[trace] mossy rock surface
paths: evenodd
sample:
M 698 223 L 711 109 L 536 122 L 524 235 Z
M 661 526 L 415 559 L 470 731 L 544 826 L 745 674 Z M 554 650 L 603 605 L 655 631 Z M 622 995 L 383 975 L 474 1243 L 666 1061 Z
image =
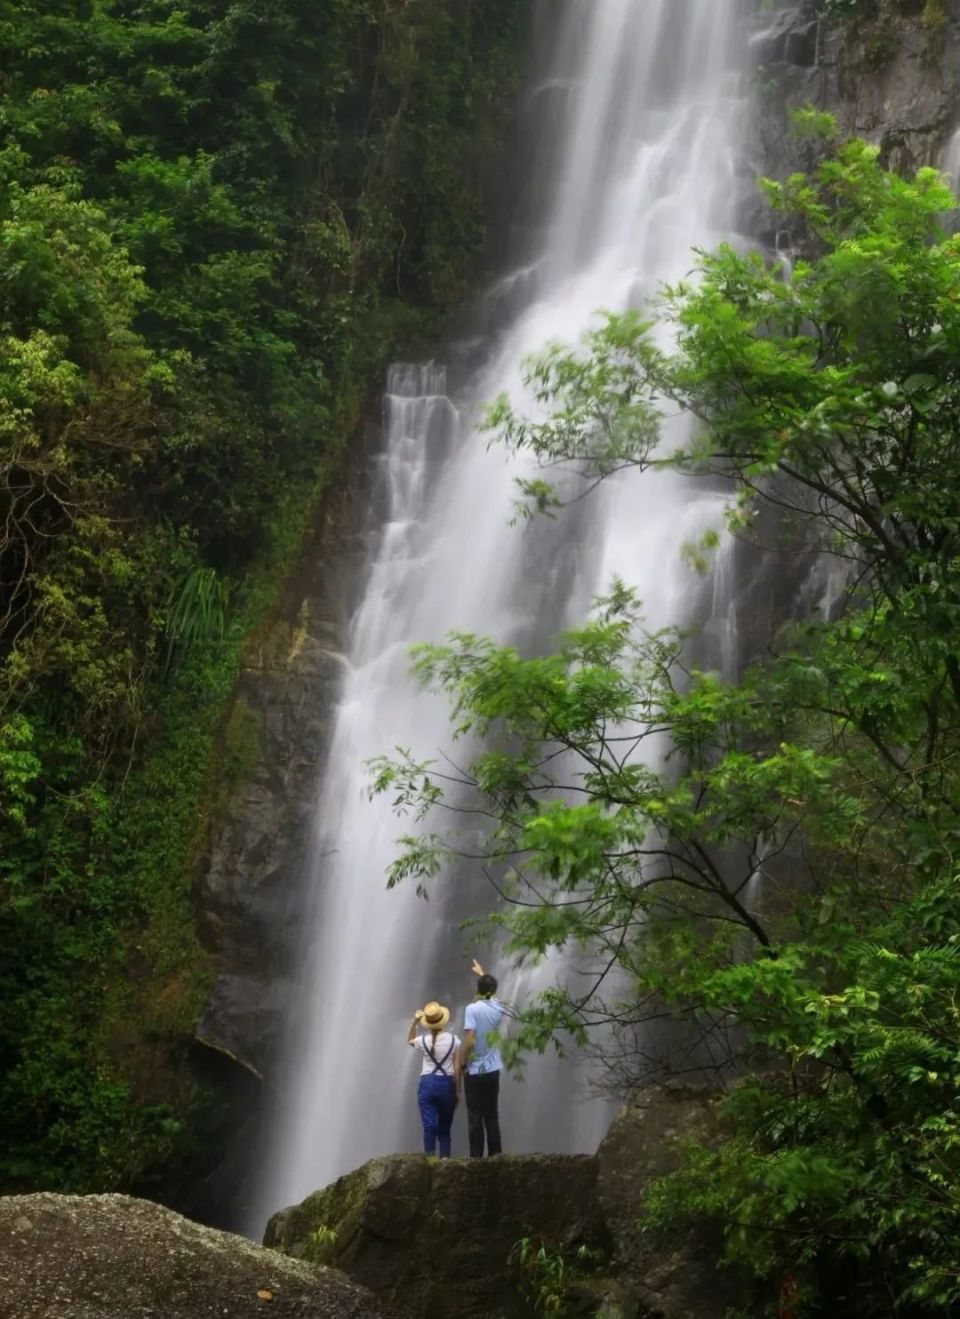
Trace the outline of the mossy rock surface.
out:
M 721 1319 L 730 1312 L 765 1314 L 767 1309 L 750 1310 L 753 1294 L 748 1280 L 720 1267 L 721 1233 L 702 1226 L 688 1231 L 655 1232 L 644 1221 L 646 1188 L 676 1167 L 678 1141 L 715 1139 L 718 1092 L 707 1087 L 668 1086 L 649 1089 L 622 1110 L 595 1155 L 503 1155 L 495 1158 L 434 1160 L 411 1154 L 377 1158 L 270 1219 L 264 1243 L 298 1259 L 332 1265 L 415 1319 L 511 1319 L 554 1312 L 571 1319 Z M 562 1297 L 560 1310 L 544 1308 L 551 1289 Z M 541 1266 L 535 1260 L 542 1246 L 546 1258 Z
M 510 1254 L 525 1237 L 572 1256 L 581 1244 L 606 1255 L 610 1240 L 597 1203 L 598 1160 L 593 1156 L 502 1156 L 490 1159 L 429 1160 L 416 1154 L 377 1158 L 296 1206 L 276 1214 L 268 1225 L 265 1243 L 301 1259 L 323 1258 L 413 1315 L 485 1319 L 533 1314 L 529 1281 Z

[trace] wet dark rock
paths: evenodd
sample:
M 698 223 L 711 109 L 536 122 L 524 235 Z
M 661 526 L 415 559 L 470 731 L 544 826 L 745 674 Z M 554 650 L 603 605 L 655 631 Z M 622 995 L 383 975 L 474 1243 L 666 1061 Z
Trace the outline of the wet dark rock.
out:
M 291 988 L 285 976 L 266 979 L 252 975 L 247 976 L 223 974 L 216 981 L 197 1029 L 197 1038 L 201 1043 L 226 1054 L 262 1080 L 262 1074 L 250 1060 L 270 1057 L 277 1039 L 282 1031 Z M 232 1052 L 225 1041 L 235 1041 L 242 1051 L 239 1056 Z M 204 1031 L 209 1022 L 214 1028 L 213 1038 L 205 1038 Z
M 633 1298 L 643 1319 L 709 1319 L 723 1315 L 736 1306 L 743 1307 L 747 1292 L 745 1280 L 716 1266 L 723 1246 L 720 1230 L 712 1232 L 700 1222 L 693 1230 L 653 1233 L 644 1230 L 644 1194 L 651 1183 L 677 1167 L 676 1139 L 696 1134 L 707 1144 L 714 1136 L 718 1092 L 709 1088 L 661 1087 L 647 1091 L 618 1115 L 598 1151 L 598 1202 L 613 1243 L 612 1267 L 625 1294 Z
M 5 1319 L 210 1319 L 261 1319 L 268 1316 L 308 1319 L 390 1319 L 397 1312 L 334 1269 L 316 1267 L 260 1247 L 243 1238 L 201 1226 L 153 1203 L 118 1195 L 76 1196 L 36 1194 L 0 1198 L 0 1311 Z
M 254 1075 L 268 1079 L 282 1032 L 290 1021 L 292 976 L 300 958 L 303 921 L 303 880 L 311 850 L 317 847 L 315 808 L 327 742 L 330 716 L 338 695 L 354 584 L 364 556 L 362 529 L 369 475 L 358 462 L 352 479 L 340 482 L 335 500 L 327 506 L 299 568 L 287 584 L 274 615 L 248 645 L 224 733 L 216 804 L 209 848 L 198 867 L 197 890 L 201 933 L 217 978 L 196 1030 L 198 1041 L 236 1061 Z
M 816 20 L 801 23 L 788 32 L 784 43 L 783 58 L 786 63 L 802 67 L 810 67 L 816 64 L 819 45 L 819 24 Z
M 902 16 L 889 21 L 887 32 L 878 33 L 867 27 L 851 31 L 832 30 L 825 36 L 821 66 L 823 82 L 818 102 L 836 113 L 845 132 L 860 135 L 882 147 L 891 166 L 913 169 L 937 162 L 945 140 L 958 121 L 957 89 L 960 83 L 960 19 L 955 15 L 943 34 L 940 54 L 932 49 L 930 32 L 916 19 Z M 907 149 L 899 158 L 890 153 L 896 145 Z
M 827 19 L 816 0 L 803 0 L 799 3 L 780 3 L 773 14 L 758 15 L 752 45 L 754 60 L 754 104 L 746 153 L 752 173 L 783 180 L 792 172 L 814 170 L 823 149 L 821 144 L 795 135 L 789 111 L 811 105 L 835 115 L 844 136 L 857 135 L 881 147 L 885 164 L 908 173 L 924 165 L 938 164 L 947 139 L 960 124 L 960 5 L 952 0 L 947 25 L 937 34 L 923 22 L 923 5 L 899 5 L 896 12 L 856 22 Z M 760 197 L 747 189 L 738 216 L 738 229 L 769 248 L 789 248 L 794 237 Z
M 802 5 L 771 15 L 764 15 L 760 21 L 762 25 L 755 35 L 751 44 L 755 63 L 764 68 L 781 63 L 809 67 L 816 63 L 819 43 L 820 21 L 810 6 Z
M 349 469 L 335 482 L 297 569 L 285 585 L 272 616 L 248 642 L 221 738 L 208 847 L 198 861 L 195 880 L 200 934 L 215 980 L 194 1032 L 199 1048 L 198 1077 L 213 1097 L 208 1159 L 203 1172 L 177 1199 L 178 1207 L 220 1227 L 237 1227 L 251 1172 L 251 1159 L 273 1091 L 272 1076 L 280 1042 L 295 1021 L 298 1001 L 293 989 L 303 948 L 305 881 L 313 852 L 323 852 L 315 812 L 332 708 L 337 700 L 357 575 L 362 569 L 372 464 L 354 452 Z M 366 453 L 368 460 L 377 440 L 371 426 Z
M 325 509 L 316 537 L 271 621 L 249 647 L 235 702 L 241 734 L 243 770 L 226 787 L 197 885 L 202 933 L 217 979 L 196 1034 L 215 1054 L 236 1060 L 249 1074 L 269 1078 L 281 1029 L 291 1020 L 291 971 L 298 961 L 303 914 L 301 881 L 311 847 L 323 848 L 314 831 L 314 808 L 356 576 L 361 566 L 363 516 L 377 504 L 361 461 L 351 483 L 341 482 L 338 507 Z M 756 16 L 750 136 L 739 167 L 742 201 L 735 226 L 752 241 L 790 254 L 797 239 L 785 218 L 772 212 L 753 184 L 758 174 L 779 178 L 816 167 L 822 146 L 794 135 L 788 111 L 810 104 L 837 115 L 843 133 L 857 133 L 881 146 L 886 162 L 905 171 L 937 161 L 948 136 L 960 123 L 960 0 L 950 0 L 950 21 L 935 43 L 922 21 L 922 3 L 902 4 L 881 24 L 828 22 L 817 0 L 791 0 Z M 737 580 L 742 583 L 734 604 L 741 663 L 755 656 L 780 623 L 808 611 L 812 555 L 777 526 L 759 527 L 756 546 L 738 549 Z M 555 116 L 571 89 L 544 85 L 532 98 L 531 115 Z M 525 159 L 516 169 L 528 184 L 535 163 Z M 241 1166 L 246 1158 L 246 1135 L 236 1141 Z M 508 303 L 513 292 L 504 285 L 497 294 Z M 553 168 L 546 161 L 541 187 Z

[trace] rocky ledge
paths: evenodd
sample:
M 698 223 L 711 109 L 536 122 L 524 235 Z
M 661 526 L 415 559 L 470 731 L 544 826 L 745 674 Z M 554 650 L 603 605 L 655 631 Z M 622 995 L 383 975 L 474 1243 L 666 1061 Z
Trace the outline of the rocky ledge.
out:
M 428 1160 L 414 1154 L 378 1158 L 276 1216 L 269 1222 L 265 1242 L 296 1258 L 323 1259 L 416 1319 L 515 1319 L 542 1312 L 548 1293 L 557 1294 L 567 1319 L 718 1319 L 745 1296 L 744 1281 L 716 1269 L 720 1243 L 701 1230 L 694 1234 L 673 1233 L 668 1240 L 642 1229 L 645 1187 L 675 1166 L 675 1137 L 700 1131 L 709 1140 L 715 1095 L 689 1090 L 659 1089 L 622 1111 L 596 1156 L 508 1155 L 482 1160 Z
M 609 1239 L 597 1202 L 597 1159 L 586 1156 L 506 1156 L 482 1160 L 428 1160 L 416 1154 L 377 1158 L 296 1206 L 273 1216 L 264 1242 L 300 1257 L 325 1246 L 331 1262 L 379 1294 L 391 1296 L 410 1316 L 457 1316 L 466 1319 L 530 1315 L 518 1255 L 518 1242 L 527 1239 L 570 1254 L 583 1245 L 607 1259 Z M 597 1302 L 584 1313 L 596 1315 Z M 581 1313 L 568 1305 L 565 1314 Z
M 395 1311 L 340 1273 L 289 1258 L 233 1235 L 197 1225 L 155 1204 L 119 1195 L 75 1196 L 35 1194 L 0 1198 L 0 1313 L 7 1319 L 208 1319 L 266 1319 L 290 1315 L 303 1319 L 392 1319 Z

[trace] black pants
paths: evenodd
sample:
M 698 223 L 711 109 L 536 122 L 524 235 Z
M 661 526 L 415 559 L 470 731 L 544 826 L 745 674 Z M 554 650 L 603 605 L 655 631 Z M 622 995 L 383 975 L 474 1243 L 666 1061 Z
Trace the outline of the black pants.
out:
M 489 1073 L 473 1075 L 467 1073 L 464 1077 L 464 1083 L 468 1122 L 469 1153 L 471 1157 L 482 1157 L 484 1153 L 484 1135 L 486 1134 L 487 1153 L 494 1156 L 502 1151 L 498 1109 L 500 1074 L 498 1070 Z

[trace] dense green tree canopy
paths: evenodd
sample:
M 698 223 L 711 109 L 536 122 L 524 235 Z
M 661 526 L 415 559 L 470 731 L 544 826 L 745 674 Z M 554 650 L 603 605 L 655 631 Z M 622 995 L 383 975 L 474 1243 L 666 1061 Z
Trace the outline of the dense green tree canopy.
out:
M 543 656 L 525 656 L 485 638 L 459 635 L 419 650 L 415 669 L 423 685 L 447 694 L 464 755 L 453 763 L 377 761 L 374 785 L 421 825 L 404 840 L 390 878 L 428 884 L 449 867 L 482 866 L 504 900 L 489 919 L 520 959 L 564 948 L 595 975 L 581 992 L 561 981 L 521 1012 L 514 1053 L 602 1030 L 600 1052 L 623 1090 L 680 1073 L 742 1077 L 726 1101 L 723 1139 L 688 1151 L 683 1168 L 652 1197 L 654 1222 L 706 1215 L 723 1223 L 730 1256 L 776 1287 L 786 1273 L 799 1279 L 804 1314 L 936 1313 L 960 1300 L 960 919 L 960 485 L 960 242 L 939 227 L 954 199 L 932 168 L 907 181 L 883 169 L 876 149 L 856 140 L 835 147 L 815 175 L 764 186 L 772 203 L 791 219 L 806 256 L 790 270 L 732 247 L 697 254 L 697 279 L 666 291 L 649 315 L 609 316 L 580 346 L 555 345 L 528 366 L 543 414 L 531 419 L 499 399 L 488 425 L 507 444 L 534 454 L 543 471 L 519 489 L 526 511 L 563 513 L 551 469 L 575 465 L 588 485 L 626 466 L 673 467 L 729 488 L 728 533 L 750 544 L 755 516 L 847 564 L 842 606 L 832 619 L 770 620 L 763 651 L 736 680 L 696 669 L 689 637 L 674 629 L 650 635 L 631 587 L 616 582 L 588 620 Z M 669 454 L 658 443 L 663 407 L 690 415 L 689 440 Z M 668 323 L 670 347 L 650 334 L 653 319 Z M 808 114 L 805 126 L 831 133 L 831 123 Z
M 320 484 L 333 470 L 389 353 L 426 338 L 474 280 L 485 242 L 490 155 L 503 127 L 518 51 L 518 0 L 313 0 L 3 0 L 0 12 L 0 726 L 0 1186 L 96 1189 L 129 1183 L 175 1147 L 197 1096 L 170 1052 L 185 1048 L 203 992 L 204 969 L 191 910 L 189 864 L 209 806 L 210 742 L 228 696 L 242 638 L 270 602 L 270 575 L 292 553 Z

